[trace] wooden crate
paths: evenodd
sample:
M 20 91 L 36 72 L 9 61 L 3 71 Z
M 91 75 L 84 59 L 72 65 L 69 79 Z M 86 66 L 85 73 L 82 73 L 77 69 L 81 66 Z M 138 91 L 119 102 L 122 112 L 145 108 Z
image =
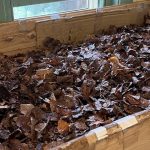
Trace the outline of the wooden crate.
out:
M 150 15 L 150 1 L 148 0 L 143 2 L 135 2 L 132 4 L 123 5 L 119 6 L 107 7 L 103 9 L 99 9 L 87 10 L 78 12 L 74 12 L 65 14 L 61 14 L 59 18 L 55 19 L 54 20 L 54 16 L 50 17 L 50 16 L 18 21 L 8 23 L 0 24 L 0 53 L 11 55 L 22 52 L 25 52 L 29 50 L 35 50 L 43 47 L 42 43 L 45 37 L 49 36 L 57 39 L 64 43 L 69 42 L 78 42 L 83 40 L 86 36 L 100 32 L 101 30 L 105 30 L 111 25 L 119 26 L 133 24 L 142 24 L 144 21 L 144 17 L 148 12 Z M 116 121 L 111 124 L 93 130 L 83 136 L 59 146 L 54 149 L 77 150 L 150 150 L 150 110 L 148 110 L 134 114 Z

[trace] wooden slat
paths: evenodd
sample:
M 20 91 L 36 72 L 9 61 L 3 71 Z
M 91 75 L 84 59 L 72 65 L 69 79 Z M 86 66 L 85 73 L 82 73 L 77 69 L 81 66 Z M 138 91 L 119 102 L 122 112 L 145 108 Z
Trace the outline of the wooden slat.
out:
M 109 7 L 96 11 L 96 9 L 82 11 L 76 12 L 71 12 L 64 14 L 60 14 L 60 20 L 53 20 L 49 17 L 42 17 L 33 19 L 29 19 L 24 21 L 18 22 L 13 22 L 4 24 L 0 24 L 0 52 L 8 53 L 8 52 L 34 48 L 42 45 L 44 39 L 48 36 L 55 38 L 63 42 L 77 42 L 83 40 L 87 35 L 95 33 L 103 29 L 107 29 L 111 24 L 118 26 L 130 24 L 130 23 L 135 24 L 142 24 L 144 15 L 148 13 L 149 9 L 149 5 L 150 1 L 146 1 L 142 2 L 138 2 L 131 4 Z
M 92 34 L 94 33 L 94 29 L 96 20 L 96 14 L 92 14 L 92 15 L 82 17 L 78 17 L 72 18 L 68 20 L 68 25 L 70 30 L 69 33 L 69 38 L 70 42 L 79 42 L 86 38 L 87 36 Z
M 36 45 L 36 39 L 35 26 L 35 22 L 33 21 L 25 21 L 23 22 L 13 22 L 5 24 L 0 24 L 0 52 L 3 53 L 20 49 L 27 49 L 29 47 L 35 47 Z
M 135 9 L 130 9 L 132 10 L 126 10 L 118 11 L 118 14 L 117 11 L 115 12 L 110 13 L 110 12 L 103 14 L 101 14 L 101 13 L 97 15 L 97 19 L 95 20 L 97 20 L 95 26 L 95 33 L 96 33 L 104 29 L 108 29 L 110 25 L 120 26 L 134 24 L 142 24 L 144 20 L 144 14 L 145 14 L 144 12 L 142 13 Z
M 42 44 L 44 39 L 48 36 L 55 38 L 61 41 L 62 42 L 67 42 L 68 40 L 69 31 L 68 26 L 66 20 L 59 20 L 53 21 L 52 20 L 48 21 L 40 22 L 36 24 L 37 40 L 37 46 L 41 46 Z
M 137 5 L 133 4 L 134 5 L 129 4 L 131 5 L 126 5 L 119 7 L 115 7 L 115 9 L 110 11 L 110 9 L 108 8 L 96 13 L 97 12 L 93 10 L 88 12 L 88 15 L 83 14 L 82 16 L 74 15 L 72 18 L 69 14 L 65 16 L 61 16 L 60 20 L 54 20 L 56 21 L 48 20 L 37 23 L 36 27 L 37 35 L 37 46 L 42 45 L 44 39 L 48 36 L 55 38 L 61 41 L 62 42 L 77 42 L 81 41 L 86 38 L 87 35 L 91 34 L 96 33 L 101 30 L 106 29 L 111 25 L 120 26 L 132 24 L 142 24 L 144 20 L 144 15 L 147 13 L 148 9 L 146 8 L 139 9 L 138 10 Z M 63 20 L 63 17 L 67 17 L 65 18 Z M 66 18 L 68 17 L 69 19 Z
M 25 21 L 21 21 L 6 23 L 0 24 L 0 37 L 1 35 L 10 34 L 16 34 L 18 32 L 29 32 L 35 29 L 35 21 L 31 21 L 23 20 Z
M 140 112 L 127 117 L 120 119 L 123 120 L 125 126 L 128 125 L 130 126 L 124 129 L 119 125 L 122 121 L 120 122 L 119 120 L 103 127 L 104 128 L 106 128 L 106 132 L 107 136 L 99 140 L 97 134 L 102 134 L 94 131 L 98 131 L 100 127 L 93 130 L 77 139 L 70 141 L 64 144 L 59 146 L 54 149 L 68 150 L 72 149 L 77 150 L 149 150 L 150 144 L 150 130 L 149 126 L 150 122 L 150 110 L 145 110 L 147 111 Z M 137 123 L 133 123 L 130 118 L 134 118 L 136 122 Z

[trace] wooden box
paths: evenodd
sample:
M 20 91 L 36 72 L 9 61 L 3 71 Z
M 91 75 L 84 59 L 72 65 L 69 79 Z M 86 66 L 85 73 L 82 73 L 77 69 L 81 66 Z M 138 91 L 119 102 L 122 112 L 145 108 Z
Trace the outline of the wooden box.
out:
M 69 42 L 78 42 L 83 40 L 88 35 L 92 34 L 97 33 L 104 29 L 106 30 L 110 25 L 120 26 L 132 24 L 142 24 L 144 21 L 144 16 L 150 12 L 150 1 L 148 0 L 143 2 L 135 2 L 132 4 L 117 6 L 107 7 L 103 9 L 84 10 L 84 11 L 61 14 L 59 17 L 55 18 L 55 16 L 50 16 L 18 21 L 8 23 L 0 24 L 0 53 L 11 55 L 22 52 L 25 52 L 29 50 L 35 50 L 40 48 L 45 37 L 49 36 L 59 40 L 64 43 Z M 53 149 L 78 150 L 150 150 L 150 110 L 148 109 L 146 110 L 123 118 L 103 127 L 96 128 L 83 136 L 76 139 L 68 142 Z M 46 146 L 45 150 L 49 149 Z

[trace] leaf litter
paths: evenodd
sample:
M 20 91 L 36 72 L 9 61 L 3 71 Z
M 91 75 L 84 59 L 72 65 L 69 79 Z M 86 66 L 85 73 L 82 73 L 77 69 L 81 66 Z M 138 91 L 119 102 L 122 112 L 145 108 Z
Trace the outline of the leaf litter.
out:
M 65 44 L 60 43 L 59 41 L 49 37 L 45 39 L 44 44 L 45 48 L 44 50 L 28 52 L 27 54 L 20 54 L 13 56 L 0 55 L 0 68 L 1 72 L 0 77 L 0 149 L 12 150 L 19 149 L 43 149 L 45 150 L 56 146 L 62 143 L 75 138 L 84 134 L 90 130 L 100 126 L 102 126 L 122 117 L 147 109 L 150 103 L 150 57 L 149 53 L 150 47 L 150 41 L 149 26 L 139 26 L 131 25 L 118 28 L 114 27 L 103 33 L 102 35 L 90 36 L 81 43 L 77 45 Z

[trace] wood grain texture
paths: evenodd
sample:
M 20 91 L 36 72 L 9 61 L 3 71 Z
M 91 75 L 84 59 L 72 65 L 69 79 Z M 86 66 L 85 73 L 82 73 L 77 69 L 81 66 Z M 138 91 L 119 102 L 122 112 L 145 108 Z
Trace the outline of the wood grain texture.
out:
M 86 150 L 149 150 L 150 144 L 150 127 L 149 129 L 150 121 L 150 110 L 147 110 L 134 115 L 133 114 L 133 118 L 135 116 L 138 122 L 139 123 L 135 124 L 132 126 L 125 129 L 121 129 L 118 124 L 113 123 L 106 126 L 108 136 L 103 139 L 99 140 L 98 139 L 95 133 L 91 131 L 88 134 L 76 139 L 62 145 L 54 149 L 59 150 L 57 149 L 66 150 L 81 150 L 79 149 Z
M 48 17 L 40 19 L 36 19 L 18 22 L 14 22 L 5 24 L 0 24 L 0 53 L 10 54 L 12 55 L 21 52 L 26 52 L 26 50 L 32 50 L 42 46 L 43 40 L 48 36 L 55 38 L 63 42 L 75 42 L 82 41 L 87 35 L 99 32 L 101 30 L 106 29 L 111 25 L 119 26 L 131 24 L 142 24 L 144 20 L 143 18 L 145 14 L 150 13 L 149 6 L 148 4 L 144 9 L 140 3 L 131 4 L 119 6 L 108 7 L 98 12 L 95 10 L 82 11 L 79 13 L 71 13 L 64 15 L 63 13 L 61 20 L 52 20 Z M 106 126 L 108 136 L 106 138 L 99 140 L 98 139 L 95 133 L 86 135 L 64 144 L 57 149 L 66 150 L 150 150 L 150 110 L 149 110 L 135 114 L 138 124 L 132 126 L 124 130 L 121 129 L 118 125 L 114 123 L 110 125 Z M 150 4 L 150 0 L 145 3 Z
M 48 20 L 50 21 L 39 22 L 36 24 L 37 40 L 37 46 L 41 46 L 43 42 L 43 41 L 47 36 L 52 37 L 61 41 L 62 42 L 68 42 L 69 33 L 68 24 L 66 20 L 54 20 L 56 21 Z
M 117 6 L 107 7 L 102 10 L 98 10 L 94 9 L 77 12 L 73 12 L 64 14 L 60 14 L 61 19 L 57 20 L 53 20 L 49 17 L 42 17 L 15 22 L 0 24 L 0 53 L 11 54 L 17 53 L 18 51 L 23 52 L 29 49 L 34 49 L 42 46 L 43 40 L 48 36 L 52 37 L 59 40 L 64 43 L 71 42 L 75 43 L 81 41 L 87 37 L 88 35 L 97 33 L 102 30 L 105 29 L 105 30 L 111 25 L 119 26 L 131 24 L 142 24 L 144 20 L 143 16 L 149 12 L 149 5 L 150 1 L 146 1 L 142 2 L 136 2 L 132 4 Z M 143 9 L 143 3 L 145 4 Z
M 15 22 L 0 24 L 0 53 L 10 52 L 16 50 L 20 50 L 27 49 L 31 47 L 35 47 L 36 45 L 36 39 L 35 26 L 35 22 L 33 21 L 23 21 L 21 22 Z
M 103 11 L 99 10 L 98 11 L 98 12 L 92 10 L 91 14 L 89 10 L 87 15 L 83 14 L 83 12 L 81 16 L 76 15 L 71 17 L 71 15 L 65 16 L 64 18 L 64 16 L 59 20 L 53 20 L 55 21 L 49 20 L 43 21 L 36 24 L 37 40 L 37 46 L 42 46 L 43 40 L 48 36 L 55 38 L 61 41 L 62 42 L 75 42 L 73 43 L 79 42 L 83 40 L 89 35 L 97 33 L 102 30 L 107 29 L 108 29 L 110 25 L 120 26 L 132 24 L 137 24 L 141 25 L 144 21 L 144 15 L 148 13 L 148 8 L 142 8 L 138 7 L 139 3 L 135 4 L 131 4 L 115 7 L 113 8 L 115 9 L 110 10 L 110 7 L 105 8 Z

